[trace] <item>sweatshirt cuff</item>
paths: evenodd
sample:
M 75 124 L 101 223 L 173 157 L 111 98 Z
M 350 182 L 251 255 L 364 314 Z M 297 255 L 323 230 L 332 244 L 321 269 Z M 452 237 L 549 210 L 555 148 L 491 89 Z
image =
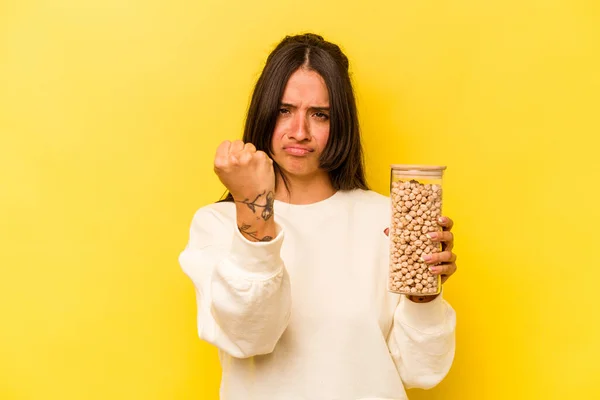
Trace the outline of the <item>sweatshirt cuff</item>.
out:
M 260 274 L 271 274 L 276 272 L 281 268 L 282 262 L 280 252 L 283 241 L 284 234 L 283 230 L 279 224 L 275 221 L 275 230 L 276 236 L 271 241 L 265 242 L 254 242 L 250 241 L 243 236 L 237 228 L 234 231 L 231 250 L 231 260 L 233 264 L 240 267 L 249 272 Z
M 413 302 L 403 296 L 397 309 L 396 316 L 403 325 L 409 326 L 419 331 L 426 333 L 432 333 L 438 330 L 445 323 L 446 315 L 446 305 L 443 296 L 443 290 L 434 300 L 427 303 L 419 303 Z

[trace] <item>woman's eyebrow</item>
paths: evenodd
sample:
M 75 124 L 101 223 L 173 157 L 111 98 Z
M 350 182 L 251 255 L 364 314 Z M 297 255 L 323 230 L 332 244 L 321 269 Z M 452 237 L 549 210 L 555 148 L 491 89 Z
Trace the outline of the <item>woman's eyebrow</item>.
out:
M 308 108 L 311 110 L 322 111 L 329 111 L 331 107 L 327 106 L 312 106 Z M 281 103 L 280 106 L 285 107 L 292 108 L 296 108 L 298 107 L 294 105 L 289 103 Z

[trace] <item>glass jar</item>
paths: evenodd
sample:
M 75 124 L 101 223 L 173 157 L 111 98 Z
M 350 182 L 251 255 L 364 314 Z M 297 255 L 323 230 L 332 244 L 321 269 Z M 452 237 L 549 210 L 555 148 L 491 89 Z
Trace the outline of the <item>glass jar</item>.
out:
M 440 242 L 432 242 L 427 233 L 443 230 L 438 223 L 438 219 L 442 214 L 442 178 L 446 166 L 414 165 L 393 164 L 391 168 L 390 185 L 390 197 L 392 210 L 389 234 L 390 242 L 390 258 L 388 291 L 408 295 L 438 295 L 441 290 L 441 277 L 430 272 L 429 265 L 423 261 L 422 256 L 442 251 L 442 246 Z

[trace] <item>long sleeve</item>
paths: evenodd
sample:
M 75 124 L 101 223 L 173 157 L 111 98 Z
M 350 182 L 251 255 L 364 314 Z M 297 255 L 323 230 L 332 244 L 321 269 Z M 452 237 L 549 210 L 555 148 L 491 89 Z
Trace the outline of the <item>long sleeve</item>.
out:
M 291 294 L 289 277 L 280 255 L 280 251 L 284 237 L 284 233 L 278 224 L 276 230 L 276 236 L 271 242 L 251 242 L 244 238 L 235 227 L 235 222 L 208 208 L 204 208 L 195 213 L 190 231 L 189 242 L 179 258 L 182 269 L 194 284 L 197 303 L 197 324 L 200 338 L 212 344 L 232 356 L 240 359 L 272 352 L 289 321 L 291 305 Z
M 402 296 L 394 314 L 393 324 L 388 339 L 388 346 L 402 380 L 407 389 L 413 388 L 430 389 L 442 381 L 449 371 L 454 359 L 455 351 L 455 338 L 456 314 L 452 307 L 444 300 L 441 293 L 437 298 L 428 303 L 415 303 Z

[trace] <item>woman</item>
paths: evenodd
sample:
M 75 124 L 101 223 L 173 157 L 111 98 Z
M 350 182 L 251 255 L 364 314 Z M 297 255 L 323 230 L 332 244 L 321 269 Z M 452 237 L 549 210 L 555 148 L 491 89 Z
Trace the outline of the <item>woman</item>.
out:
M 355 101 L 348 71 L 348 60 L 339 47 L 314 34 L 286 37 L 272 52 L 254 90 L 242 141 L 223 142 L 216 151 L 214 170 L 229 192 L 227 200 L 201 208 L 193 218 L 188 245 L 179 258 L 183 269 L 196 286 L 199 337 L 218 347 L 222 368 L 221 399 L 293 400 L 298 399 L 406 399 L 405 387 L 432 388 L 446 376 L 455 355 L 455 311 L 440 296 L 406 297 L 387 291 L 389 244 L 386 229 L 390 220 L 389 198 L 369 190 L 366 183 Z M 446 248 L 428 262 L 445 281 L 456 269 L 450 218 L 439 222 L 445 229 L 436 237 Z

